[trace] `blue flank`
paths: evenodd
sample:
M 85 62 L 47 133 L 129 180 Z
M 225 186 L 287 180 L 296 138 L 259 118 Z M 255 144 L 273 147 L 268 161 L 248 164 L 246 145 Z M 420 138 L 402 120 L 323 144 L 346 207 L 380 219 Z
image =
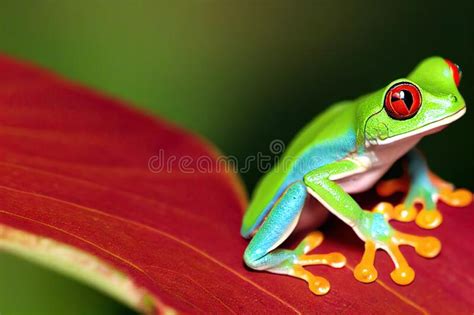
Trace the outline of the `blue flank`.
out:
M 262 212 L 254 224 L 247 230 L 241 229 L 241 234 L 244 238 L 248 238 L 253 231 L 258 228 L 270 210 L 281 195 L 288 187 L 291 184 L 297 181 L 302 181 L 304 176 L 309 172 L 323 166 L 342 159 L 348 155 L 352 151 L 356 148 L 356 136 L 353 130 L 351 130 L 342 136 L 326 142 L 318 143 L 309 148 L 294 162 L 292 164 L 285 181 L 272 199 L 272 200 Z M 284 164 L 286 159 L 292 159 L 293 157 L 284 155 L 279 164 Z M 282 167 L 277 165 L 276 167 Z

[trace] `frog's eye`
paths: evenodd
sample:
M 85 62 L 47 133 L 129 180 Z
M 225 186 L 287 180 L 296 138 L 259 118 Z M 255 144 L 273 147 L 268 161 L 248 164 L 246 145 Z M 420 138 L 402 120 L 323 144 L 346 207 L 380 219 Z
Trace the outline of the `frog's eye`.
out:
M 448 59 L 445 59 L 445 60 L 449 66 L 456 86 L 460 86 L 459 85 L 462 75 L 462 71 L 459 65 L 458 65 L 454 63 Z
M 417 113 L 421 106 L 422 101 L 421 94 L 418 88 L 414 85 L 410 83 L 406 82 L 396 84 L 389 89 L 386 94 L 384 104 L 386 110 L 390 117 L 399 120 L 407 119 L 413 117 Z

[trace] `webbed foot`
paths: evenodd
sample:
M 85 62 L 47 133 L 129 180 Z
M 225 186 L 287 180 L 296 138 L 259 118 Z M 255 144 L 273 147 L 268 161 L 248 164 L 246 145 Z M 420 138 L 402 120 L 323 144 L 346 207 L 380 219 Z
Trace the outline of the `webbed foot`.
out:
M 408 222 L 415 220 L 416 224 L 422 228 L 431 229 L 438 227 L 442 222 L 443 218 L 441 213 L 437 208 L 437 201 L 439 200 L 451 206 L 458 207 L 463 207 L 469 205 L 472 201 L 472 193 L 465 189 L 455 189 L 453 185 L 442 180 L 429 171 L 427 176 L 419 176 L 418 179 L 411 182 L 406 176 L 399 179 L 393 179 L 380 182 L 376 187 L 377 193 L 381 196 L 386 197 L 398 192 L 408 192 L 403 202 L 395 206 L 391 211 L 391 218 L 399 221 Z M 375 206 L 374 211 L 379 212 L 377 208 L 381 209 L 386 207 L 385 203 Z M 417 211 L 417 205 L 421 205 L 421 210 Z
M 362 258 L 359 264 L 354 268 L 354 275 L 356 279 L 367 284 L 377 279 L 378 273 L 374 266 L 375 254 L 378 248 L 387 252 L 390 256 L 396 268 L 390 274 L 393 281 L 398 284 L 403 285 L 411 284 L 415 277 L 415 272 L 409 265 L 399 248 L 402 245 L 408 245 L 414 247 L 417 253 L 421 256 L 428 258 L 432 258 L 439 254 L 441 248 L 441 244 L 439 240 L 433 237 L 421 237 L 400 232 L 394 229 L 388 224 L 387 213 L 376 213 L 365 211 L 363 216 L 358 224 L 354 228 L 356 232 L 365 242 L 365 250 Z
M 309 265 L 327 265 L 336 268 L 340 268 L 345 267 L 346 259 L 341 253 L 317 254 L 308 255 L 309 252 L 320 245 L 323 240 L 323 234 L 317 231 L 316 232 L 312 232 L 306 236 L 294 250 L 281 250 L 280 254 L 288 255 L 290 259 L 287 259 L 279 265 L 267 270 L 276 273 L 285 274 L 305 280 L 308 284 L 310 290 L 317 295 L 324 295 L 329 291 L 330 287 L 329 281 L 322 277 L 314 275 L 303 267 Z

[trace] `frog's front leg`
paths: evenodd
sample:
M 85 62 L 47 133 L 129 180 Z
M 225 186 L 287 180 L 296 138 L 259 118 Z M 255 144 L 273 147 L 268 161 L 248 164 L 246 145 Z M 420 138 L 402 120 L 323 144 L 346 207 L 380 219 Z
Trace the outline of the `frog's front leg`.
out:
M 311 291 L 318 295 L 326 294 L 329 290 L 330 286 L 327 280 L 319 276 L 315 276 L 302 267 L 306 265 L 314 265 L 323 264 L 338 268 L 345 266 L 345 257 L 338 253 L 323 254 L 315 255 L 307 255 L 308 252 L 320 245 L 323 239 L 322 233 L 318 232 L 313 232 L 306 236 L 303 240 L 294 250 L 276 249 L 291 233 L 294 229 L 296 225 L 303 207 L 307 194 L 306 188 L 302 181 L 298 181 L 289 186 L 272 209 L 264 222 L 250 242 L 244 253 L 244 261 L 250 268 L 258 270 L 264 270 L 275 273 L 290 275 L 305 280 L 308 284 Z
M 375 253 L 377 249 L 385 250 L 391 257 L 395 265 L 395 270 L 390 274 L 393 281 L 399 284 L 408 284 L 413 281 L 415 274 L 399 249 L 399 245 L 409 245 L 415 248 L 417 253 L 424 257 L 435 257 L 441 249 L 441 243 L 434 237 L 420 237 L 399 232 L 394 229 L 389 225 L 388 220 L 383 214 L 363 210 L 350 195 L 345 192 L 342 187 L 337 184 L 334 180 L 366 171 L 370 162 L 363 162 L 359 160 L 345 159 L 322 167 L 307 174 L 304 178 L 304 182 L 308 187 L 308 191 L 324 205 L 335 215 L 352 227 L 356 233 L 365 243 L 365 251 L 361 261 L 354 270 L 354 275 L 359 281 L 368 283 L 376 280 L 377 272 L 374 266 Z
M 466 206 L 472 202 L 472 193 L 465 189 L 454 189 L 453 185 L 442 180 L 431 172 L 428 167 L 426 161 L 422 155 L 417 149 L 413 149 L 407 155 L 406 173 L 402 178 L 389 180 L 380 182 L 377 186 L 377 191 L 380 196 L 389 196 L 396 192 L 408 192 L 403 202 L 392 209 L 389 205 L 377 205 L 379 209 L 386 208 L 391 214 L 394 219 L 407 222 L 414 220 L 416 217 L 416 224 L 421 227 L 427 229 L 431 229 L 440 225 L 442 221 L 442 216 L 437 207 L 437 201 L 440 200 L 451 206 L 459 207 Z M 418 212 L 416 208 L 417 203 L 421 204 L 422 209 Z

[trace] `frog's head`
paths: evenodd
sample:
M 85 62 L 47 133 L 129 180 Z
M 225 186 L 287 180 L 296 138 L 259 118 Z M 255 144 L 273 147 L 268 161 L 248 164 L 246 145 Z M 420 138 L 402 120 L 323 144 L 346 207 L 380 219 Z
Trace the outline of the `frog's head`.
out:
M 404 139 L 413 137 L 420 138 L 425 135 L 436 132 L 462 116 L 465 112 L 465 102 L 458 90 L 459 82 L 461 78 L 461 70 L 457 65 L 446 59 L 439 57 L 431 57 L 421 62 L 407 77 L 393 81 L 384 88 L 374 93 L 360 99 L 358 110 L 358 121 L 364 125 L 363 132 L 363 136 L 365 144 L 383 145 Z

